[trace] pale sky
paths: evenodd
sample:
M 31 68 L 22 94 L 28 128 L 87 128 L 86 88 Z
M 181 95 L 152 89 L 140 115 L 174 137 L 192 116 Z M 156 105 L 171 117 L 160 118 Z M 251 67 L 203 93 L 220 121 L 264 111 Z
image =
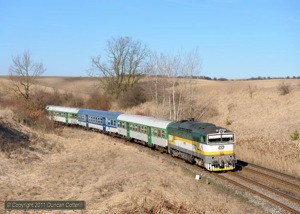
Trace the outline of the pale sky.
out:
M 273 77 L 300 76 L 300 0 L 148 0 L 41 0 L 0 0 L 0 75 L 7 75 L 13 56 L 21 55 L 28 50 L 34 61 L 43 63 L 47 70 L 43 75 L 48 76 L 87 76 L 87 71 L 90 67 L 90 58 L 99 55 L 105 55 L 106 41 L 113 37 L 128 36 L 145 44 L 153 51 L 166 54 L 173 54 L 182 51 L 187 52 L 197 48 L 200 55 L 202 67 L 201 75 L 212 77 L 223 77 L 228 79 L 258 77 L 256 76 Z

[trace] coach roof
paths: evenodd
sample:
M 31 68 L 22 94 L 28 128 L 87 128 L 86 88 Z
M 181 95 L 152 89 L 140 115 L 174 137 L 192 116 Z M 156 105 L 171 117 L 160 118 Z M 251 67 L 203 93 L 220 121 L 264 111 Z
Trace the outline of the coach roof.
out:
M 60 106 L 47 105 L 46 108 L 46 110 L 50 111 L 65 112 L 77 114 L 79 110 L 79 108 L 66 107 Z
M 84 109 L 80 109 L 78 113 L 78 114 L 83 115 L 85 115 L 97 117 L 105 117 L 112 118 L 116 118 L 122 113 L 116 112 L 112 112 L 100 110 Z
M 166 129 L 167 127 L 172 121 L 163 119 L 155 118 L 146 116 L 127 114 L 122 114 L 118 116 L 118 120 L 120 121 L 124 121 L 138 124 L 155 127 L 159 128 Z

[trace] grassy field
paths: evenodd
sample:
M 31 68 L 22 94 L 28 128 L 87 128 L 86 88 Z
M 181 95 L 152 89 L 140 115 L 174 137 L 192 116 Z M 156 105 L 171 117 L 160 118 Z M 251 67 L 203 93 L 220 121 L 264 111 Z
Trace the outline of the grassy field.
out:
M 128 212 L 143 213 L 262 213 L 262 211 L 242 199 L 237 199 L 227 192 L 219 189 L 213 185 L 208 185 L 203 181 L 196 181 L 193 175 L 178 167 L 114 141 L 114 139 L 92 132 L 86 132 L 82 130 L 65 128 L 57 130 L 53 133 L 47 133 L 31 129 L 18 123 L 9 107 L 3 108 L 0 102 L 0 124 L 28 135 L 31 142 L 31 147 L 15 151 L 10 156 L 0 153 L 0 201 L 13 199 L 18 200 L 87 200 L 87 213 L 124 213 Z M 192 80 L 196 91 L 197 105 L 204 103 L 209 103 L 209 109 L 212 113 L 205 116 L 203 120 L 228 128 L 236 133 L 236 155 L 239 159 L 264 166 L 293 175 L 300 176 L 300 140 L 292 141 L 290 137 L 295 130 L 300 131 L 300 80 L 275 80 L 235 81 L 221 81 Z M 37 88 L 72 93 L 78 96 L 85 97 L 95 90 L 95 81 L 89 78 L 49 77 L 43 77 L 38 80 Z M 116 105 L 112 105 L 112 110 L 130 113 L 141 113 L 152 116 L 157 114 L 155 104 L 150 101 L 129 109 L 121 109 Z M 0 81 L 0 94 L 4 97 L 7 93 L 6 87 L 9 81 L 2 77 Z M 283 82 L 291 87 L 290 93 L 281 96 L 278 86 Z M 201 114 L 201 109 L 196 113 Z

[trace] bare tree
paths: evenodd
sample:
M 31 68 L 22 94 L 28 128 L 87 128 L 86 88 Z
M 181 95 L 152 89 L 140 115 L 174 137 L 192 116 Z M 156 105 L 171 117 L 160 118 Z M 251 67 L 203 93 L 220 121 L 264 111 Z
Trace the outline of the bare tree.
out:
M 165 116 L 165 108 L 167 108 L 168 118 L 174 120 L 178 120 L 187 117 L 194 117 L 194 87 L 193 76 L 197 76 L 199 74 L 201 66 L 198 50 L 191 51 L 186 54 L 179 54 L 175 56 L 167 56 L 163 54 L 159 56 L 156 54 L 151 55 L 147 71 L 148 77 L 152 85 L 149 90 L 157 106 L 157 114 Z M 162 108 L 158 107 L 162 104 Z
M 117 38 L 113 38 L 107 42 L 107 47 L 106 51 L 107 55 L 107 60 L 102 61 L 101 56 L 92 57 L 91 62 L 91 67 L 88 71 L 91 76 L 97 76 L 100 78 L 96 78 L 100 81 L 100 86 L 109 93 L 118 96 L 123 92 L 127 91 L 130 88 L 139 80 L 144 73 L 144 62 L 145 62 L 149 52 L 146 46 L 139 41 L 135 41 L 129 37 L 119 37 Z
M 31 54 L 27 51 L 21 56 L 19 55 L 15 57 L 12 57 L 12 64 L 9 69 L 9 73 L 11 82 L 11 89 L 16 95 L 21 97 L 28 101 L 30 100 L 30 92 L 32 86 L 35 82 L 37 77 L 41 75 L 45 72 L 46 68 L 44 67 L 42 63 L 35 63 L 31 58 Z

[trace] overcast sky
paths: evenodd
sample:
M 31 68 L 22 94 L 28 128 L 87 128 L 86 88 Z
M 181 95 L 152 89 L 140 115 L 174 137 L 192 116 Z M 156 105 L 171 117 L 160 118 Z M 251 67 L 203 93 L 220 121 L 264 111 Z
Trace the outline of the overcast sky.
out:
M 201 57 L 202 69 L 201 75 L 213 77 L 236 78 L 245 78 L 261 76 L 272 77 L 300 76 L 300 0 L 295 0 L 7 0 L 0 0 L 0 75 L 7 75 L 13 56 L 21 55 L 28 49 L 36 62 L 42 62 L 47 69 L 44 75 L 51 76 L 86 76 L 91 57 L 105 54 L 106 41 L 113 37 L 127 36 L 145 43 L 153 51 L 171 55 L 180 51 L 188 52 L 197 48 Z

